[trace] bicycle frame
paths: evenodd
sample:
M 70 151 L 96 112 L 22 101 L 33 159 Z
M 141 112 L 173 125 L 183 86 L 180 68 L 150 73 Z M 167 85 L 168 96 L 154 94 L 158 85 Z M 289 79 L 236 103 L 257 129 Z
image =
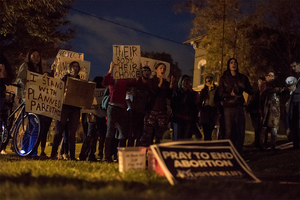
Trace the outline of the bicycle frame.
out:
M 17 117 L 13 120 L 13 124 L 11 128 L 10 129 L 9 134 L 11 137 L 14 132 L 14 130 L 16 127 L 17 123 L 22 115 L 23 116 L 24 116 L 25 110 L 24 111 L 25 107 L 25 102 L 22 102 L 11 114 L 7 119 L 6 122 L 9 123 L 9 121 L 21 108 L 21 111 L 19 112 Z

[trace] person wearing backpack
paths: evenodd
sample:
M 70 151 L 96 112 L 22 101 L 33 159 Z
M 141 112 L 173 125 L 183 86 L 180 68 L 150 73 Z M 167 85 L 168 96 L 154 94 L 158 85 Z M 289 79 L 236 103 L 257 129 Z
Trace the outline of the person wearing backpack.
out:
M 142 77 L 142 84 L 141 84 L 137 87 L 132 88 L 131 91 L 132 95 L 130 99 L 130 111 L 129 109 L 130 126 L 128 138 L 128 146 L 134 146 L 134 143 L 136 139 L 135 147 L 136 146 L 140 146 L 140 139 L 143 133 L 144 119 L 146 112 L 146 107 L 149 97 L 149 93 L 147 85 L 147 80 L 150 80 L 151 70 L 148 66 L 144 66 L 141 73 Z

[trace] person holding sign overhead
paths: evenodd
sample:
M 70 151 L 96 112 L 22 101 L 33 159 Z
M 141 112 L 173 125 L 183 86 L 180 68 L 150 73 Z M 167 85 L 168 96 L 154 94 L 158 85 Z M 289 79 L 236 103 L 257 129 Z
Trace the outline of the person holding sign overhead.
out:
M 27 75 L 27 71 L 29 71 L 41 74 L 48 75 L 47 73 L 43 71 L 41 55 L 39 51 L 35 49 L 31 49 L 27 54 L 25 62 L 20 66 L 16 81 L 20 86 L 17 91 L 17 95 L 21 102 L 24 98 L 25 100 L 26 91 Z M 41 151 L 40 156 L 43 157 L 47 157 L 44 151 L 46 146 L 47 134 L 52 121 L 52 118 L 41 115 L 38 115 L 41 125 L 40 137 L 41 147 Z
M 167 97 L 168 99 L 172 98 L 174 77 L 171 75 L 171 82 L 168 82 L 165 77 L 166 67 L 165 63 L 159 63 L 155 65 L 155 69 L 156 75 L 152 78 L 147 81 L 147 84 L 149 88 L 150 95 L 150 100 L 147 105 L 148 111 L 145 116 L 144 120 L 144 124 L 143 135 L 140 140 L 141 146 L 148 147 L 150 144 L 153 137 L 153 131 L 155 128 L 155 143 L 158 144 L 162 138 L 167 126 Z
M 56 121 L 55 135 L 54 136 L 52 150 L 51 154 L 51 158 L 56 158 L 57 154 L 58 147 L 61 141 L 62 137 L 67 121 L 68 120 L 69 120 L 68 127 L 69 132 L 65 132 L 64 137 L 64 152 L 63 159 L 67 160 L 69 159 L 68 152 L 70 148 L 70 160 L 76 160 L 75 155 L 75 138 L 78 125 L 80 117 L 80 107 L 77 107 L 69 105 L 63 104 L 61 115 L 61 121 Z M 70 77 L 80 79 L 79 73 L 80 69 L 80 64 L 76 61 L 74 61 L 69 64 L 69 67 L 70 73 L 65 75 L 62 80 L 66 83 L 68 77 Z
M 110 68 L 108 72 L 104 78 L 103 83 L 104 86 L 108 86 L 109 90 L 110 100 L 107 110 L 107 129 L 105 141 L 105 161 L 111 163 L 109 162 L 113 162 L 112 157 L 112 141 L 115 135 L 115 128 L 117 128 L 119 135 L 118 139 L 120 139 L 120 146 L 126 145 L 127 132 L 126 127 L 125 120 L 124 120 L 126 112 L 126 93 L 127 87 L 132 87 L 136 86 L 140 84 L 140 80 L 131 82 L 129 79 L 114 79 L 112 75 L 113 70 L 115 66 L 114 62 L 110 62 Z

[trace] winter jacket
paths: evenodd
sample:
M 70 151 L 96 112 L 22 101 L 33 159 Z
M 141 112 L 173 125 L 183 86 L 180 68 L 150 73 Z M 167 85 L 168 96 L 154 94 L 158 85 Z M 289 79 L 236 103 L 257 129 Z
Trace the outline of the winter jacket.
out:
M 218 113 L 217 105 L 218 105 L 215 95 L 217 91 L 217 88 L 214 84 L 210 90 L 206 84 L 202 90 L 201 89 L 200 96 L 200 102 L 199 100 L 200 108 L 200 116 L 199 123 L 200 125 L 205 124 L 207 124 L 216 125 L 217 121 Z
M 111 77 L 111 73 L 107 73 L 103 80 L 103 85 L 109 87 L 110 102 L 109 104 L 117 106 L 122 108 L 126 108 L 126 95 L 127 87 L 131 87 L 139 85 L 141 81 L 140 80 L 136 82 L 136 81 L 131 82 L 129 79 L 114 79 L 112 75 Z
M 198 93 L 193 90 L 189 90 L 185 91 L 182 89 L 182 84 L 183 77 L 181 77 L 178 83 L 178 89 L 174 91 L 171 99 L 170 104 L 172 111 L 172 121 L 174 122 L 187 121 L 196 121 L 198 114 L 198 110 L 199 112 L 196 102 L 197 98 L 197 94 Z
M 160 88 L 158 85 L 160 81 L 159 79 L 155 74 L 155 76 L 147 81 L 147 85 L 148 85 L 150 99 L 147 105 L 147 109 L 149 110 L 156 111 L 167 111 L 167 99 L 169 99 L 172 97 L 172 93 L 173 91 L 170 87 L 170 83 L 166 80 L 164 79 L 162 84 Z
M 269 127 L 279 129 L 280 113 L 280 105 L 279 94 L 284 91 L 284 89 L 279 87 L 275 87 L 275 85 L 271 82 L 266 82 L 266 88 L 263 92 L 260 98 L 260 108 L 262 115 L 262 125 L 266 127 Z
M 229 67 L 229 60 L 227 64 L 227 69 L 223 74 L 220 79 L 219 84 L 219 94 L 223 100 L 223 105 L 226 109 L 226 107 L 230 107 L 243 106 L 245 102 L 243 95 L 243 91 L 251 95 L 253 94 L 253 90 L 250 84 L 249 80 L 247 76 L 238 72 L 238 68 L 235 76 L 232 76 Z M 233 92 L 234 90 L 235 96 L 231 96 L 231 95 L 232 90 Z

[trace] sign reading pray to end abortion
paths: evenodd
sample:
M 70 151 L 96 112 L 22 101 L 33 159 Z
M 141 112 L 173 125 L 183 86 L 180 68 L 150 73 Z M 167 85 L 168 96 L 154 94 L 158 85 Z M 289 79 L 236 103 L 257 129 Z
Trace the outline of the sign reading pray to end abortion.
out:
M 236 150 L 230 141 L 231 140 L 222 140 L 218 141 L 209 141 L 205 142 L 199 141 L 188 141 L 164 143 L 157 145 L 150 145 L 151 149 L 164 173 L 171 185 L 185 181 L 189 181 L 204 178 L 214 179 L 229 178 L 242 178 L 255 181 L 260 182 L 254 175 L 251 170 Z
M 26 90 L 25 107 L 25 111 L 50 117 L 56 120 L 60 120 L 61 116 L 62 105 L 63 105 L 64 83 L 62 80 L 54 78 L 44 75 L 42 75 L 28 71 L 27 72 L 27 78 L 28 82 L 26 84 Z
M 138 45 L 113 45 L 113 61 L 115 65 L 113 71 L 113 75 L 114 79 L 122 79 L 135 78 L 139 77 L 140 69 L 140 46 Z

